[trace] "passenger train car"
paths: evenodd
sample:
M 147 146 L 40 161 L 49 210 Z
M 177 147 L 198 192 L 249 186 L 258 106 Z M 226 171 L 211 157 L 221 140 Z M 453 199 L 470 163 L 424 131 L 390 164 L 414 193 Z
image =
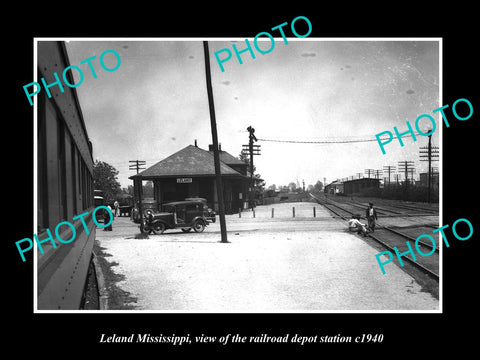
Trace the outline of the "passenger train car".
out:
M 51 240 L 42 243 L 43 253 L 36 248 L 36 294 L 36 310 L 75 310 L 81 307 L 95 236 L 96 227 L 92 218 L 92 212 L 94 208 L 93 183 L 93 166 L 92 145 L 89 139 L 75 87 L 63 86 L 63 93 L 57 84 L 49 88 L 51 95 L 50 99 L 43 88 L 36 96 L 36 175 L 34 179 L 37 185 L 35 194 L 37 211 L 35 224 L 37 237 L 41 241 L 49 238 L 47 229 L 49 228 L 56 244 L 55 248 Z M 63 70 L 70 65 L 64 42 L 37 40 L 37 83 L 43 77 L 48 85 L 56 81 L 55 72 L 61 80 Z M 76 234 L 74 241 L 63 244 L 55 239 L 55 226 L 67 220 L 74 225 Z M 58 228 L 61 238 L 70 240 L 73 230 L 66 225 Z M 75 83 L 69 71 L 66 75 L 70 85 Z M 87 213 L 84 217 L 72 220 L 75 216 Z

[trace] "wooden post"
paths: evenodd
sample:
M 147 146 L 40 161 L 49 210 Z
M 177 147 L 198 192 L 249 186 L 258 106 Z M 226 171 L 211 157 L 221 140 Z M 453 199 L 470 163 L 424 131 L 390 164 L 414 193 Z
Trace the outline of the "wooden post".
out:
M 210 61 L 208 43 L 207 41 L 203 41 L 205 61 L 206 77 L 206 83 L 209 105 L 211 125 L 215 170 L 219 211 L 219 216 L 221 232 L 221 243 L 228 243 L 227 236 L 225 217 L 224 201 L 222 181 L 220 169 L 220 164 L 216 121 L 212 86 L 211 82 Z

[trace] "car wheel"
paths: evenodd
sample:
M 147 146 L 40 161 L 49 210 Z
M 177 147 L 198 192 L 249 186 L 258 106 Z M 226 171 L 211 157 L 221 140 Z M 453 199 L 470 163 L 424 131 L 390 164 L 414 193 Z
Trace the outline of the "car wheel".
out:
M 203 221 L 199 220 L 195 221 L 195 222 L 193 227 L 195 232 L 200 233 L 204 231 L 205 227 Z
M 182 228 L 181 230 L 186 233 L 190 232 L 191 230 L 191 228 Z
M 145 234 L 149 234 L 151 230 L 143 224 L 143 221 L 140 225 L 140 229 L 141 233 Z
M 153 225 L 153 230 L 155 234 L 160 235 L 165 231 L 165 224 L 161 223 L 157 223 Z

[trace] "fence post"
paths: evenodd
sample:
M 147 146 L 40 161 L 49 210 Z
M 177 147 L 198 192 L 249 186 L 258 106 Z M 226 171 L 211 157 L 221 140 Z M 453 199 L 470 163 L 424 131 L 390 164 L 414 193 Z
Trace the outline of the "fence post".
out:
M 255 209 L 252 209 L 253 214 L 253 218 L 255 218 Z
M 241 208 L 239 208 L 239 218 L 241 218 Z
M 313 210 L 313 216 L 315 219 L 316 215 L 316 209 L 314 205 Z
M 274 218 L 274 208 L 272 208 L 271 211 L 271 217 Z
M 295 207 L 292 207 L 293 218 L 295 218 Z

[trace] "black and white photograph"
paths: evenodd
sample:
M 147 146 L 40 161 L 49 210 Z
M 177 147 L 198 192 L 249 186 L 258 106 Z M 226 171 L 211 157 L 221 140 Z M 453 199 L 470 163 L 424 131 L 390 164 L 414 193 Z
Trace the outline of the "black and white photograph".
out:
M 7 344 L 18 349 L 29 343 L 40 352 L 56 353 L 56 344 L 83 356 L 126 356 L 125 348 L 161 357 L 185 352 L 219 354 L 262 351 L 323 356 L 347 352 L 377 354 L 435 355 L 449 349 L 474 347 L 476 331 L 468 326 L 474 312 L 478 237 L 475 155 L 478 98 L 473 9 L 461 4 L 424 10 L 405 4 L 386 9 L 364 4 L 279 9 L 264 13 L 247 5 L 200 12 L 186 8 L 178 13 L 157 3 L 157 9 L 136 5 L 118 12 L 94 4 L 87 9 L 62 7 L 63 17 L 55 17 L 39 6 L 13 16 L 24 31 L 6 31 L 4 103 L 9 107 L 4 134 L 4 192 L 5 258 L 4 299 L 8 301 Z
M 439 221 L 441 173 L 440 113 L 432 110 L 440 108 L 441 39 L 345 39 L 271 38 L 239 40 L 85 39 L 36 40 L 39 70 L 36 82 L 45 85 L 38 95 L 37 238 L 46 239 L 46 229 L 55 229 L 58 239 L 76 239 L 56 247 L 47 239 L 37 253 L 37 310 L 79 310 L 230 312 L 284 312 L 441 310 L 441 288 L 440 233 L 431 233 L 442 225 Z M 209 103 L 213 108 L 217 140 L 213 145 Z M 88 274 L 87 294 L 98 288 L 99 298 L 84 297 L 83 285 Z M 69 225 L 55 226 L 85 212 L 89 214 L 72 222 L 76 235 Z M 54 72 L 65 76 L 55 85 Z M 211 83 L 212 94 L 207 93 L 206 81 Z M 407 240 L 415 247 L 409 254 Z M 96 206 L 108 206 L 92 214 Z M 430 236 L 416 242 L 422 233 Z M 55 276 L 60 268 L 65 277 Z M 85 229 L 79 225 L 88 218 Z M 220 157 L 217 171 L 215 156 Z M 424 112 L 430 116 L 417 119 Z

